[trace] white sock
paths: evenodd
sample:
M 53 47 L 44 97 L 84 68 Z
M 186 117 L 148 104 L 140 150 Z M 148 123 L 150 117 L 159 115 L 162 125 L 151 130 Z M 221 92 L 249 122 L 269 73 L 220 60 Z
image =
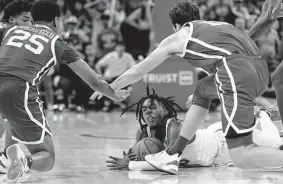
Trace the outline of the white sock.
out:
M 280 136 L 279 132 L 277 128 L 271 120 L 269 116 L 266 112 L 262 111 L 259 115 L 259 123 L 257 127 L 253 132 L 253 139 L 254 143 L 260 146 L 268 147 L 272 148 L 277 149 L 282 145 L 283 145 L 283 142 Z

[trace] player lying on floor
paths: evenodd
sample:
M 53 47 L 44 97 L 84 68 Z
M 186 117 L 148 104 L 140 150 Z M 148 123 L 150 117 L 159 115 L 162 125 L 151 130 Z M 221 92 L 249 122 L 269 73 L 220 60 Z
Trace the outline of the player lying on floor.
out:
M 147 86 L 147 96 L 142 98 L 136 103 L 128 107 L 130 108 L 135 105 L 137 105 L 136 112 L 136 116 L 141 126 L 138 130 L 136 136 L 136 142 L 146 137 L 153 137 L 158 139 L 163 142 L 165 146 L 167 146 L 174 142 L 179 135 L 183 121 L 177 119 L 177 113 L 174 109 L 174 106 L 180 107 L 168 98 L 158 96 L 154 91 L 151 95 Z M 207 129 L 199 129 L 195 134 L 192 139 L 186 147 L 182 155 L 180 166 L 202 166 L 223 165 L 231 165 L 232 163 L 228 153 L 228 150 L 225 138 L 223 132 L 221 122 L 219 122 L 209 126 Z M 257 128 L 253 131 L 253 139 L 255 144 L 276 149 L 283 149 L 282 142 L 277 127 L 272 123 L 270 115 L 279 117 L 279 113 L 274 113 L 274 111 L 279 112 L 275 109 L 270 109 L 258 108 L 255 112 L 255 117 L 258 124 Z M 145 161 L 135 161 L 135 155 L 131 154 L 129 150 L 128 154 L 124 153 L 124 159 L 110 156 L 110 160 L 105 161 L 110 164 L 106 166 L 111 169 L 148 170 L 157 170 Z

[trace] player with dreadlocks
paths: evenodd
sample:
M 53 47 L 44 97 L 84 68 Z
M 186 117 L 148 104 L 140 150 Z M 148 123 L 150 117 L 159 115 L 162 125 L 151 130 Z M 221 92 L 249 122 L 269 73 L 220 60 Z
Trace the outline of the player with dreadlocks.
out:
M 177 113 L 174 107 L 177 107 L 179 110 L 184 111 L 180 106 L 171 100 L 173 96 L 165 98 L 161 97 L 156 94 L 154 89 L 152 89 L 152 93 L 151 95 L 148 85 L 146 89 L 147 93 L 147 96 L 142 98 L 137 102 L 125 109 L 121 115 L 123 115 L 129 109 L 137 105 L 136 112 L 136 118 L 140 124 L 141 128 L 138 133 L 138 140 L 147 137 L 153 137 L 157 138 L 163 142 L 165 138 L 165 132 L 166 124 L 173 124 L 171 123 L 181 121 L 177 119 Z
M 162 97 L 155 93 L 154 88 L 151 95 L 148 85 L 146 89 L 148 95 L 144 97 L 137 102 L 131 105 L 123 111 L 122 116 L 129 109 L 136 106 L 136 117 L 140 125 L 136 135 L 136 140 L 137 142 L 146 137 L 153 137 L 158 139 L 163 142 L 165 146 L 168 146 L 174 142 L 180 133 L 183 121 L 178 119 L 177 118 L 177 113 L 174 107 L 183 110 L 179 105 L 173 102 L 172 97 Z M 214 123 L 205 129 L 200 129 L 197 131 L 184 150 L 180 164 L 182 166 L 202 166 L 223 165 L 232 165 L 231 158 L 229 157 L 227 145 L 223 134 L 221 122 Z M 267 112 L 262 108 L 258 108 L 255 112 L 258 123 L 258 127 L 254 132 L 253 138 L 255 143 L 262 146 L 270 147 L 276 149 L 283 149 L 283 144 L 277 128 L 273 123 Z M 157 170 L 145 161 L 137 161 L 135 156 L 130 149 L 127 154 L 123 151 L 124 159 L 110 156 L 110 160 L 105 161 L 110 164 L 106 166 L 111 169 L 118 170 L 124 169 L 135 170 Z

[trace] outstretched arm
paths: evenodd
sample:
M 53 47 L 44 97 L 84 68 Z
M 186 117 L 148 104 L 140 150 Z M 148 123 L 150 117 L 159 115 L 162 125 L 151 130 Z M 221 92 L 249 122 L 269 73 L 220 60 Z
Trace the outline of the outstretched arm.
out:
M 264 4 L 263 5 L 261 14 L 256 22 L 253 26 L 249 31 L 249 35 L 252 39 L 256 41 L 258 39 L 264 34 L 269 31 L 272 26 L 276 20 L 278 18 L 282 16 L 281 0 L 266 0 Z
M 128 70 L 114 81 L 111 85 L 111 86 L 114 90 L 121 89 L 129 85 L 138 81 L 149 72 L 155 68 L 163 62 L 173 54 L 177 49 L 177 43 L 176 36 L 172 35 L 162 41 L 158 47 L 145 59 L 141 62 L 134 66 Z

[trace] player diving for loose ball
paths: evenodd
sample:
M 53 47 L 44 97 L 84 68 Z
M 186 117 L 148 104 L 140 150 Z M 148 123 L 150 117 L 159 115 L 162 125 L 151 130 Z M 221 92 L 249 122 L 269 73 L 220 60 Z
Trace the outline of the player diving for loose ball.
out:
M 136 103 L 127 108 L 130 108 L 136 105 L 136 116 L 140 124 L 140 128 L 137 130 L 136 137 L 137 142 L 146 137 L 154 137 L 161 141 L 166 147 L 173 143 L 179 135 L 183 122 L 177 118 L 177 113 L 174 108 L 179 106 L 168 98 L 161 97 L 154 92 L 151 95 L 148 86 L 147 89 L 147 96 L 142 98 Z M 180 167 L 181 166 L 189 167 L 194 166 L 231 165 L 232 163 L 228 153 L 228 149 L 223 132 L 221 122 L 210 125 L 207 129 L 199 129 L 187 145 L 182 154 Z M 255 111 L 255 118 L 258 124 L 253 133 L 253 137 L 254 143 L 260 146 L 268 147 L 275 149 L 283 150 L 283 143 L 280 137 L 278 129 L 270 119 L 280 115 L 276 109 L 256 108 Z M 115 169 L 119 170 L 123 169 L 136 170 L 157 170 L 145 161 L 137 161 L 135 156 L 130 150 L 127 155 L 124 151 L 124 158 L 118 158 L 110 155 L 110 160 L 106 161 L 109 165 L 106 166 L 111 169 Z
M 174 54 L 182 57 L 189 63 L 195 67 L 201 68 L 212 74 L 199 82 L 194 95 L 193 104 L 186 116 L 180 133 L 173 145 L 170 145 L 168 149 L 155 155 L 148 155 L 144 158 L 156 168 L 170 174 L 177 174 L 178 168 L 182 153 L 193 136 L 205 119 L 208 113 L 209 101 L 219 97 L 221 101 L 221 119 L 224 135 L 227 143 L 229 155 L 235 166 L 247 169 L 263 169 L 272 170 L 283 169 L 283 151 L 261 146 L 255 145 L 253 141 L 253 131 L 257 125 L 254 116 L 255 99 L 260 96 L 266 89 L 269 79 L 269 74 L 266 61 L 262 60 L 259 52 L 254 40 L 262 34 L 253 30 L 249 32 L 250 36 L 230 24 L 222 22 L 206 21 L 200 20 L 199 9 L 188 1 L 178 1 L 173 7 L 170 12 L 170 16 L 175 33 L 165 38 L 153 52 L 144 60 L 124 73 L 111 84 L 112 89 L 120 89 L 128 85 L 138 81 L 145 75 Z M 280 8 L 281 1 L 276 4 L 272 5 L 275 1 L 270 1 L 264 2 L 262 15 L 255 24 L 262 25 L 262 22 L 267 22 L 266 27 L 271 26 L 276 18 L 280 17 L 282 11 Z M 99 93 L 95 93 L 92 98 L 98 97 Z M 265 31 L 264 27 L 261 31 Z
M 57 63 L 66 64 L 93 89 L 102 92 L 111 99 L 117 101 L 121 101 L 128 97 L 128 92 L 124 90 L 120 90 L 114 91 L 109 84 L 90 68 L 73 47 L 69 45 L 59 36 L 62 23 L 60 8 L 54 0 L 38 0 L 33 5 L 31 11 L 32 17 L 35 24 L 30 26 L 26 25 L 14 26 L 0 29 L 0 39 L 1 43 L 0 52 L 0 114 L 7 118 L 14 142 L 7 146 L 6 153 L 10 163 L 7 169 L 7 178 L 8 182 L 22 182 L 29 178 L 31 170 L 42 172 L 48 171 L 53 168 L 55 161 L 55 153 L 53 143 L 51 130 L 43 112 L 42 103 L 39 99 L 39 95 L 38 86 L 46 75 Z M 27 157 L 16 142 L 24 144 L 32 155 Z

